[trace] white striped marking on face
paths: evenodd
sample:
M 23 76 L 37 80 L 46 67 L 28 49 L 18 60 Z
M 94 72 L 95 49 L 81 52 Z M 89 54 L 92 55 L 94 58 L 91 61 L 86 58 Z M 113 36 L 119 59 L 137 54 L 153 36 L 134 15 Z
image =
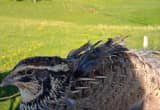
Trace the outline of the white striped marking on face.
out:
M 59 65 L 51 66 L 41 66 L 27 65 L 28 66 L 24 65 L 26 66 L 21 66 L 15 69 L 13 72 L 16 73 L 19 71 L 21 71 L 27 69 L 38 69 L 42 70 L 45 69 L 56 72 L 62 71 L 67 72 L 65 71 L 69 71 L 69 68 L 67 64 L 57 64 Z

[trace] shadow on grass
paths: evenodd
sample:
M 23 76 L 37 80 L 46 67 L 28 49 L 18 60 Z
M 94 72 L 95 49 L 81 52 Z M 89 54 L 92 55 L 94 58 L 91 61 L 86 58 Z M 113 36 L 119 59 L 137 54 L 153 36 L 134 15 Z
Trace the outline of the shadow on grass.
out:
M 9 86 L 1 88 L 0 89 L 0 98 L 5 97 L 7 97 L 12 95 L 18 92 L 18 88 L 17 88 L 13 86 Z M 19 105 L 20 104 L 16 104 L 16 107 L 15 105 L 16 97 L 9 99 L 10 101 L 9 110 L 20 110 L 18 109 Z M 10 72 L 8 71 L 4 72 L 1 72 L 0 75 L 0 83 L 2 81 L 5 76 Z

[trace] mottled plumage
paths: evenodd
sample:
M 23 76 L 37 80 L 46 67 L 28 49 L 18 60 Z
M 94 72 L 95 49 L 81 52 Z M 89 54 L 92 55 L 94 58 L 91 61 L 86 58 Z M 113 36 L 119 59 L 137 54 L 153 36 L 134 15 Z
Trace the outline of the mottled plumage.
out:
M 66 58 L 62 58 L 53 56 L 48 57 L 44 56 L 38 56 L 30 58 L 27 58 L 19 62 L 13 69 L 10 74 L 6 76 L 1 85 L 14 85 L 18 87 L 20 91 L 22 100 L 20 106 L 20 110 L 110 110 L 127 110 L 130 108 L 133 110 L 139 108 L 139 105 L 133 106 L 136 101 L 141 101 L 143 94 L 142 95 L 143 89 L 139 83 L 138 77 L 143 73 L 146 72 L 145 68 L 138 67 L 143 65 L 144 61 L 141 61 L 136 52 L 130 52 L 127 48 L 120 44 L 124 39 L 122 38 L 117 38 L 113 39 L 110 39 L 106 42 L 99 41 L 94 44 L 88 42 L 79 48 L 71 51 Z M 147 63 L 146 67 L 150 68 Z M 141 71 L 136 71 L 142 69 Z

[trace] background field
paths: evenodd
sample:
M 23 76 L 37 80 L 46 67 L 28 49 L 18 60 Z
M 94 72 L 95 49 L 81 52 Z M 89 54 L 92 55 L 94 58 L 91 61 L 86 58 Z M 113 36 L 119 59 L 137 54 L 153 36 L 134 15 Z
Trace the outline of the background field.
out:
M 49 56 L 47 55 L 54 56 L 56 55 L 60 56 L 65 57 L 70 50 L 78 47 L 89 40 L 93 42 L 97 40 L 104 40 L 110 37 L 120 35 L 128 35 L 129 37 L 126 44 L 129 48 L 142 48 L 143 35 L 147 35 L 149 38 L 149 48 L 154 49 L 160 49 L 160 0 L 42 0 L 35 4 L 30 0 L 17 1 L 15 0 L 0 0 L 0 81 L 8 71 L 12 69 L 17 62 L 26 57 L 35 56 L 35 55 L 42 56 L 42 55 Z M 9 87 L 0 89 L 0 97 L 12 94 L 18 90 L 14 88 Z M 10 101 L 0 102 L 0 110 L 12 110 L 10 106 L 14 100 L 14 99 Z M 19 99 L 17 97 L 16 102 L 18 102 Z M 16 104 L 12 105 L 14 106 L 18 105 Z

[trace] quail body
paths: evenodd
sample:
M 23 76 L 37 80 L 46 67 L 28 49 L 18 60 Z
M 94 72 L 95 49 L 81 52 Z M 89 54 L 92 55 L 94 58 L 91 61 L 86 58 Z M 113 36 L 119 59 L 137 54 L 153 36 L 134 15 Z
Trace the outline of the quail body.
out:
M 140 109 L 139 106 L 133 106 L 135 103 L 140 101 L 145 95 L 149 91 L 154 88 L 147 88 L 146 83 L 152 87 L 152 85 L 159 87 L 158 78 L 159 69 L 153 69 L 154 65 L 151 64 L 151 62 L 145 62 L 149 59 L 148 61 L 154 61 L 153 64 L 160 64 L 159 59 L 160 57 L 153 57 L 153 55 L 147 56 L 144 52 L 140 53 L 132 52 L 125 47 L 119 43 L 119 39 L 110 39 L 106 42 L 99 41 L 94 44 L 91 44 L 88 42 L 77 49 L 71 51 L 66 58 L 62 58 L 57 56 L 37 56 L 25 59 L 20 61 L 3 80 L 1 85 L 5 86 L 10 85 L 18 86 L 21 96 L 20 110 L 119 110 Z M 147 78 L 153 80 L 145 80 L 142 76 L 147 74 Z M 158 65 L 156 68 L 160 68 Z M 153 71 L 156 74 L 152 74 Z

